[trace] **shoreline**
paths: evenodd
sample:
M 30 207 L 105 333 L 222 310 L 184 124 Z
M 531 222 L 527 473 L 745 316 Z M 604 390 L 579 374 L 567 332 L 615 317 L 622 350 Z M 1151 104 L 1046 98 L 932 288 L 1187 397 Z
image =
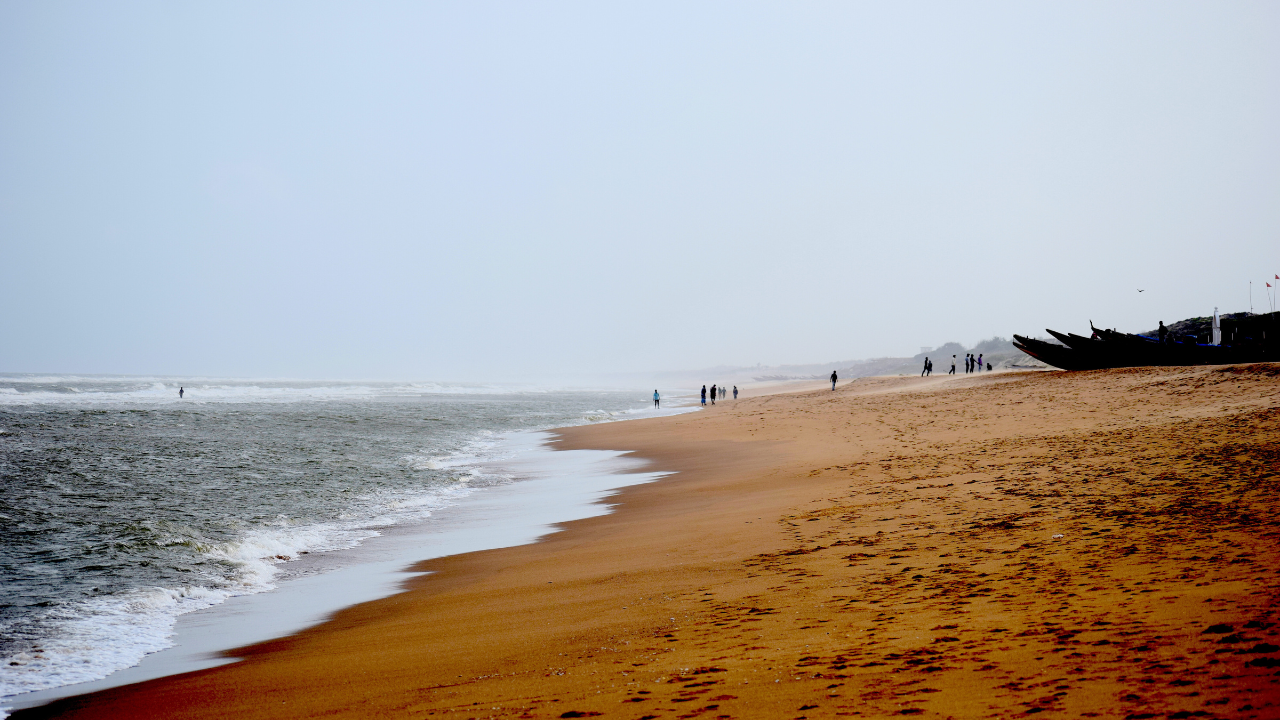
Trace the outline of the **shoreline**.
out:
M 863 380 L 830 390 L 745 398 L 704 413 L 559 430 L 559 449 L 625 448 L 673 477 L 617 492 L 615 513 L 574 522 L 533 544 L 418 562 L 405 592 L 338 612 L 326 624 L 244 650 L 242 663 L 107 691 L 17 713 L 14 717 L 112 717 L 128 709 L 154 716 L 280 716 L 472 713 L 464 716 L 545 717 L 813 716 L 1066 711 L 1116 718 L 1142 708 L 1274 713 L 1277 577 L 1274 456 L 1280 404 L 1276 367 L 1137 369 L 1083 373 L 999 373 L 932 383 L 904 377 Z M 1249 510 L 1230 514 L 1226 500 Z
M 405 581 L 415 575 L 411 567 L 427 559 L 537 542 L 561 523 L 609 512 L 608 496 L 619 488 L 660 478 L 664 473 L 643 470 L 644 463 L 608 451 L 552 452 L 550 431 L 517 431 L 501 438 L 495 451 L 501 458 L 481 461 L 476 466 L 516 476 L 509 484 L 470 490 L 431 517 L 413 524 L 388 525 L 353 547 L 313 554 L 295 559 L 301 566 L 272 590 L 231 596 L 220 603 L 178 615 L 169 647 L 147 654 L 137 663 L 101 678 L 8 696 L 0 706 L 0 716 L 67 698 L 234 663 L 241 660 L 234 650 L 285 637 L 323 623 L 336 611 L 401 592 Z

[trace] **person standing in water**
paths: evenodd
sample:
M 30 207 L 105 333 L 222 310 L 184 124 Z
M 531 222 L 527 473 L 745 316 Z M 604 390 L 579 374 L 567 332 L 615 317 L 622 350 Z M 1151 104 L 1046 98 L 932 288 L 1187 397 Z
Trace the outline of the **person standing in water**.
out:
M 655 408 L 660 408 L 660 396 L 656 388 L 653 394 L 653 399 Z
M 836 388 L 837 378 L 837 374 L 834 369 L 830 377 L 832 385 L 833 392 Z
M 180 399 L 182 399 L 184 395 L 184 387 L 180 386 L 179 395 Z

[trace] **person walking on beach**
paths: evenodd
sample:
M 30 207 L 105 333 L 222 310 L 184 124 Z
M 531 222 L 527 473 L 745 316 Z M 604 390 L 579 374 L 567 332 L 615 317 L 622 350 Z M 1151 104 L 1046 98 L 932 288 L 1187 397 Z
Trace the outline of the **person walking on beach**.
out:
M 834 369 L 830 377 L 832 385 L 833 392 L 836 388 L 837 378 L 837 374 Z
M 954 375 L 956 371 L 956 355 L 953 353 L 950 370 L 948 374 L 950 375 Z
M 180 386 L 179 395 L 180 399 L 182 399 L 184 394 L 184 387 Z
M 736 386 L 737 385 L 733 386 L 733 396 L 735 400 L 738 398 L 738 390 Z
M 929 360 L 926 356 L 924 360 L 924 365 L 922 369 L 921 377 L 925 376 L 928 370 Z
M 713 384 L 710 392 L 711 398 L 711 404 L 714 405 L 716 400 L 717 392 L 717 387 Z
M 702 405 L 706 405 L 707 399 L 707 388 L 703 384 L 701 392 L 701 401 Z
M 660 396 L 656 388 L 653 394 L 653 399 L 655 408 L 660 408 Z

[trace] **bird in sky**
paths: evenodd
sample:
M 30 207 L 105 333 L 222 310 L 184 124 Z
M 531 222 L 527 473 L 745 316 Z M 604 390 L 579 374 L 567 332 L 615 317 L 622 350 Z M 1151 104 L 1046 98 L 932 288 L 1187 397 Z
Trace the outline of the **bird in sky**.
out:
M 1138 289 L 1137 291 L 1141 293 L 1142 292 L 1144 292 L 1144 289 Z

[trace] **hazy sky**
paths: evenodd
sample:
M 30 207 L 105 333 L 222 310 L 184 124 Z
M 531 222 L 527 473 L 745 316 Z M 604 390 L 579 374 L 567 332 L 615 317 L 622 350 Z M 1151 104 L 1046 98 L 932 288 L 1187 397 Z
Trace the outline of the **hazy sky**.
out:
M 1246 309 L 1251 278 L 1256 310 L 1267 306 L 1262 281 L 1280 271 L 1280 4 L 1272 2 L 928 3 L 913 2 L 443 3 L 78 3 L 0 2 L 0 371 L 150 373 L 352 378 L 501 379 L 914 354 L 923 345 L 1097 324 L 1136 332 L 1191 315 Z

